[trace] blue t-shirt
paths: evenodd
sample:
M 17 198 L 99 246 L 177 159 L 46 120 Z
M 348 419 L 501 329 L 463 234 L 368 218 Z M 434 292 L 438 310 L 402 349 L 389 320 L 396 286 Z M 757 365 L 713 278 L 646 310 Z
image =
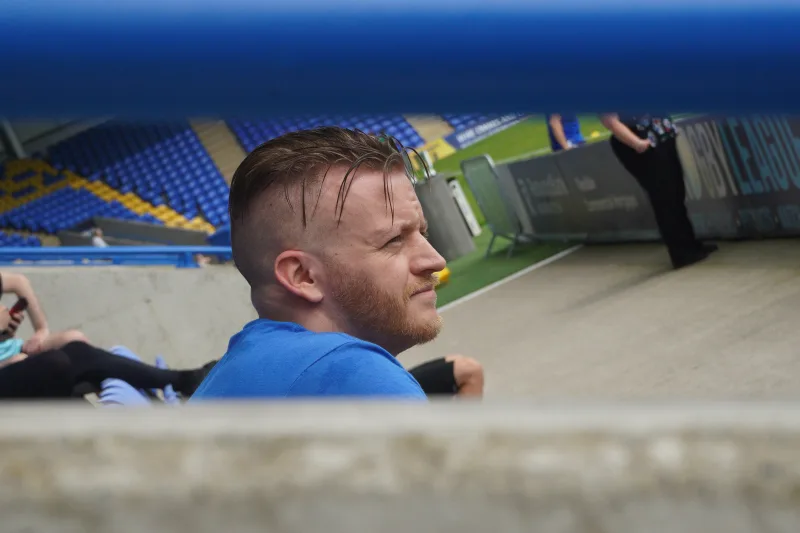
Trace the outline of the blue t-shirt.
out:
M 575 114 L 560 114 L 563 129 L 567 141 L 576 146 L 585 144 L 585 140 L 581 132 L 579 120 Z M 551 115 L 546 116 L 548 132 L 551 145 L 551 149 L 554 151 L 559 151 L 563 149 L 558 141 L 554 137 L 549 121 L 550 121 Z
M 249 323 L 230 340 L 227 353 L 215 366 L 194 394 L 191 400 L 242 399 L 336 396 L 341 397 L 363 397 L 426 400 L 426 396 L 417 382 L 390 353 L 378 346 L 341 333 L 314 333 L 294 323 L 258 319 Z

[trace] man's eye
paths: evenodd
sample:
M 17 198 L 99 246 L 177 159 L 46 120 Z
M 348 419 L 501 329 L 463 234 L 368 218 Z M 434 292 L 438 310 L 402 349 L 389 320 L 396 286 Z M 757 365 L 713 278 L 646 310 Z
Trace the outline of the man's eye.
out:
M 398 235 L 390 239 L 386 244 L 387 246 L 392 244 L 399 243 L 402 239 L 402 235 Z

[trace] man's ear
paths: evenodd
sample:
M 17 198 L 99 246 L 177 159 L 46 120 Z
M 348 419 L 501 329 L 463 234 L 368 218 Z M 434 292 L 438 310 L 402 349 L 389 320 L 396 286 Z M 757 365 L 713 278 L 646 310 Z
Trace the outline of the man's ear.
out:
M 274 265 L 276 279 L 280 285 L 293 294 L 312 303 L 319 303 L 323 298 L 320 281 L 317 277 L 319 270 L 319 263 L 314 257 L 304 252 L 296 250 L 286 250 L 276 258 Z

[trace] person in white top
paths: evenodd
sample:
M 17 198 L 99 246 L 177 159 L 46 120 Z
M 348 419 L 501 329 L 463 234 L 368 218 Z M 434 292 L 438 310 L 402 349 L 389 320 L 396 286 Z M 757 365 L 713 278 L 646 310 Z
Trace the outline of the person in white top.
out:
M 103 248 L 109 246 L 103 238 L 103 233 L 100 228 L 96 228 L 92 230 L 92 246 L 97 247 Z

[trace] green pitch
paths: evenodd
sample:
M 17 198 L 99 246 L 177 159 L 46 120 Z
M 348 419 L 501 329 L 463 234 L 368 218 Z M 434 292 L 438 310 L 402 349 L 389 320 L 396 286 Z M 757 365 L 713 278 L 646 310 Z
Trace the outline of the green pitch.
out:
M 497 239 L 492 256 L 483 258 L 492 234 L 487 228 L 483 233 L 475 239 L 476 251 L 449 263 L 451 274 L 450 281 L 438 289 L 438 305 L 442 306 L 502 279 L 530 265 L 545 259 L 567 248 L 569 244 L 518 245 L 512 258 L 506 257 L 506 245 L 503 239 Z M 512 127 L 435 163 L 436 172 L 444 174 L 456 174 L 481 224 L 486 222 L 460 172 L 460 161 L 487 153 L 498 163 L 509 160 L 520 159 L 538 152 L 542 155 L 550 150 L 546 125 L 543 117 L 532 117 Z M 605 139 L 608 133 L 602 126 L 596 116 L 581 117 L 581 131 L 588 141 Z M 599 132 L 597 137 L 591 138 L 592 132 Z
M 498 238 L 494 244 L 492 256 L 485 257 L 485 253 L 492 234 L 488 229 L 484 229 L 481 235 L 475 239 L 476 250 L 447 264 L 451 272 L 449 282 L 437 289 L 438 298 L 437 305 L 442 306 L 502 279 L 519 271 L 530 265 L 545 259 L 568 248 L 571 244 L 551 243 L 536 245 L 517 245 L 514 253 L 510 258 L 506 256 L 507 247 L 506 240 Z

